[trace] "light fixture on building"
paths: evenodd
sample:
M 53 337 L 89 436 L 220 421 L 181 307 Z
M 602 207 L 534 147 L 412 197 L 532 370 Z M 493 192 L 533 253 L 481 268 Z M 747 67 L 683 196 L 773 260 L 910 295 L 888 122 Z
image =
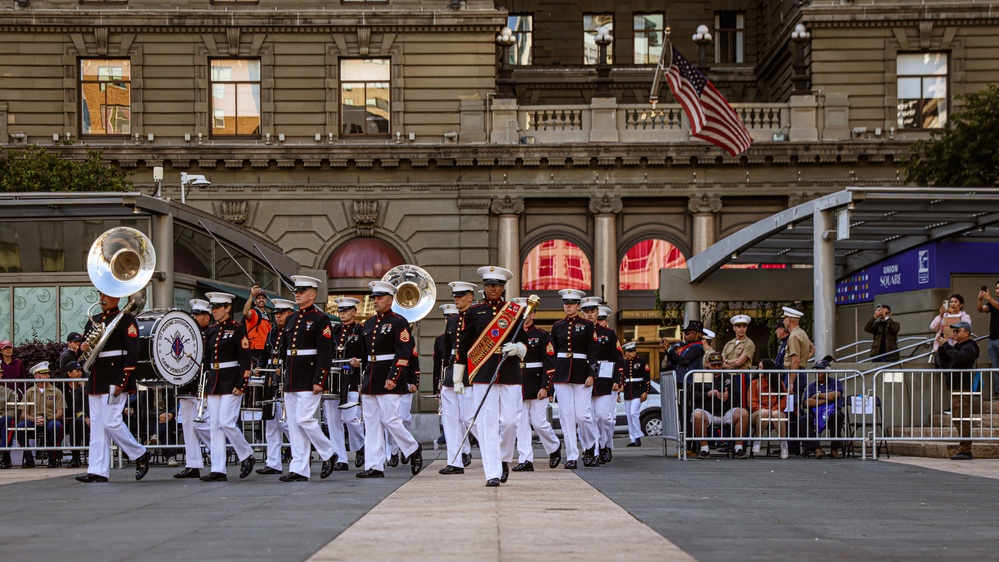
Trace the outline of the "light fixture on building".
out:
M 516 99 L 516 90 L 513 78 L 513 71 L 509 63 L 509 54 L 510 48 L 518 41 L 510 27 L 504 27 L 496 37 L 495 42 L 501 47 L 500 64 L 497 79 L 497 92 L 494 99 Z
M 608 46 L 612 44 L 614 38 L 606 26 L 602 26 L 598 29 L 594 39 L 598 47 L 598 61 L 596 70 L 597 74 L 596 85 L 595 98 L 610 98 L 614 97 L 609 87 L 613 81 L 610 77 L 610 67 L 607 61 L 607 52 Z
M 793 95 L 806 95 L 810 94 L 810 88 L 809 79 L 805 62 L 805 45 L 810 40 L 811 35 L 803 23 L 797 23 L 791 34 L 791 41 L 794 43 L 796 52 L 796 60 L 794 66 L 794 73 L 792 79 L 794 86 Z
M 182 172 L 181 175 L 181 202 L 186 204 L 186 191 L 192 187 L 203 188 L 211 186 L 211 182 L 203 175 L 193 175 Z
M 693 34 L 692 39 L 698 46 L 698 58 L 699 62 L 698 67 L 702 70 L 706 68 L 706 62 L 707 46 L 713 41 L 713 37 L 707 26 L 702 24 L 698 26 L 695 34 Z

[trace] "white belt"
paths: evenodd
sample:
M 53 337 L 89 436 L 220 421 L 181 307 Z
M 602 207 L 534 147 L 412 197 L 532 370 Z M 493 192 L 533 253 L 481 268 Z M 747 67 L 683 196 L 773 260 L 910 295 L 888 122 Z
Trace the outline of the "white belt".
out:
M 386 354 L 382 355 L 373 355 L 369 356 L 369 362 L 376 362 L 393 360 L 396 356 L 393 354 Z
M 557 358 L 579 359 L 583 360 L 587 360 L 587 356 L 584 354 L 568 352 L 569 353 L 563 353 L 561 352 L 557 354 Z
M 111 357 L 122 356 L 127 354 L 127 351 L 123 350 L 114 350 L 112 351 L 103 351 L 98 354 L 98 358 Z
M 543 368 L 543 363 L 541 362 L 532 362 L 528 363 L 522 363 L 522 367 L 525 369 L 528 369 Z
M 644 382 L 644 378 L 630 378 L 625 380 L 626 384 L 627 383 Z
M 218 363 L 214 363 L 210 364 L 210 368 L 214 370 L 218 370 L 223 369 L 238 367 L 239 365 L 238 361 L 229 361 L 231 362 Z
M 313 356 L 317 354 L 317 349 L 288 349 L 287 352 L 287 356 Z

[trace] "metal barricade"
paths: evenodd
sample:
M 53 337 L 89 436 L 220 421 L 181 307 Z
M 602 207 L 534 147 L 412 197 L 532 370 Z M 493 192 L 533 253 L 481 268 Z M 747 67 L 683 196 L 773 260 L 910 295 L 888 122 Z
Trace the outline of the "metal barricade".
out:
M 683 441 L 680 431 L 676 380 L 674 371 L 665 371 L 660 373 L 659 385 L 660 389 L 660 409 L 662 424 L 663 454 L 665 458 L 669 456 L 668 447 L 671 441 L 675 444 L 678 456 L 683 454 Z
M 909 447 L 925 449 L 927 445 L 944 444 L 956 444 L 959 450 L 970 451 L 972 442 L 999 442 L 999 396 L 995 395 L 995 383 L 999 370 L 991 369 L 944 370 L 940 369 L 885 369 L 875 373 L 873 388 L 873 407 L 880 410 L 881 421 L 873 427 L 873 441 L 879 445 L 875 450 L 876 459 L 884 442 L 886 451 L 906 452 Z
M 827 456 L 821 444 L 828 441 L 832 458 L 854 455 L 858 444 L 862 458 L 867 458 L 868 420 L 866 416 L 854 418 L 848 405 L 856 397 L 868 397 L 865 380 L 856 370 L 725 370 L 703 369 L 685 373 L 679 410 L 683 413 L 679 423 L 684 449 L 679 458 L 686 460 L 688 450 L 702 458 L 709 458 L 712 446 L 719 452 L 739 457 L 761 455 L 765 444 L 769 456 L 771 444 L 790 454 Z

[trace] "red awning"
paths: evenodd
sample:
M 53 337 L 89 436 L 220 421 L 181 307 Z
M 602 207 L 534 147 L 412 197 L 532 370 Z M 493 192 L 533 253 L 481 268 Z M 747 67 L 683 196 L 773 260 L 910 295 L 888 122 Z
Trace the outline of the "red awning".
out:
M 382 240 L 374 238 L 355 238 L 341 245 L 333 252 L 326 264 L 326 271 L 330 279 L 349 278 L 380 278 L 393 267 L 404 264 L 405 260 L 400 252 L 390 244 Z

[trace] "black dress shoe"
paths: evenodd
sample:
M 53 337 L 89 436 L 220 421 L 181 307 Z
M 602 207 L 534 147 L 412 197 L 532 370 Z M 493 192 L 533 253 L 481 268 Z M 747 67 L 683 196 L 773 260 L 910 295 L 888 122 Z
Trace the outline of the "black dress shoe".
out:
M 354 463 L 356 468 L 361 468 L 364 464 L 365 459 L 364 450 L 363 446 L 357 450 L 355 454 L 355 459 Z
M 108 478 L 103 476 L 88 473 L 86 474 L 77 476 L 75 479 L 80 482 L 88 483 L 99 482 L 108 482 Z
M 422 445 L 418 444 L 418 448 L 409 458 L 411 465 L 411 472 L 413 476 L 417 476 L 423 467 Z
M 625 446 L 630 447 L 639 447 L 640 445 L 639 441 L 637 440 L 635 441 L 630 442 Z
M 22 458 L 22 468 L 35 468 L 35 462 L 33 456 L 29 453 L 25 453 Z
M 641 447 L 641 439 L 639 438 L 635 440 L 635 442 L 636 446 Z
M 520 463 L 516 466 L 511 469 L 515 472 L 528 471 L 534 471 L 534 467 L 532 461 L 526 461 Z
M 403 454 L 400 454 L 400 460 L 403 465 L 407 465 L 410 461 L 410 457 Z
M 334 466 L 338 459 L 338 456 L 335 452 L 331 457 L 323 462 L 321 471 L 320 475 L 322 479 L 326 479 L 332 474 Z
M 397 467 L 399 463 L 399 455 L 397 454 L 392 454 L 387 462 L 386 461 L 387 466 L 393 467 Z
M 448 465 L 443 468 L 439 470 L 439 474 L 445 475 L 460 474 L 464 474 L 464 468 Z
M 252 454 L 245 459 L 241 461 L 241 469 L 239 474 L 239 478 L 241 479 L 245 478 L 251 474 L 256 461 L 255 456 Z
M 186 468 L 179 473 L 173 475 L 173 477 L 179 479 L 183 479 L 200 478 L 200 469 L 194 468 Z
M 343 462 L 336 462 L 333 466 L 333 470 L 334 472 L 341 471 L 345 471 L 349 470 L 349 467 L 347 463 Z
M 583 465 L 589 467 L 595 466 L 595 459 L 594 450 L 596 446 L 583 450 Z
M 502 470 L 500 480 L 501 483 L 506 483 L 508 479 L 510 470 L 508 462 L 502 462 Z
M 149 469 L 149 461 L 151 457 L 151 452 L 148 450 L 136 460 L 135 480 L 140 480 L 145 477 Z
M 612 450 L 608 446 L 600 450 L 600 459 L 602 463 L 607 463 L 611 462 L 612 458 Z
M 47 467 L 50 468 L 56 468 L 61 466 L 62 464 L 61 460 L 54 457 L 50 457 L 47 463 Z
M 200 480 L 206 482 L 223 482 L 227 481 L 227 476 L 225 473 L 217 472 L 211 472 L 204 476 L 200 477 Z
M 486 487 L 499 487 L 501 483 L 500 479 L 492 478 L 493 479 L 488 479 L 486 483 Z
M 384 478 L 384 472 L 379 470 L 372 469 L 368 469 L 361 472 L 356 473 L 356 478 Z
M 463 467 L 467 467 L 471 464 L 472 458 L 471 454 L 469 453 L 462 453 L 462 461 Z
M 573 460 L 570 460 L 565 462 L 564 468 L 573 470 L 577 469 L 577 461 Z
M 12 462 L 9 451 L 4 451 L 0 457 L 0 469 L 8 469 L 12 468 Z
M 279 478 L 280 481 L 285 482 L 305 482 L 309 481 L 309 477 L 293 472 L 288 472 L 290 473 Z
M 256 469 L 256 473 L 262 475 L 269 475 L 284 474 L 280 469 L 276 469 L 271 467 L 265 467 L 257 470 Z
M 561 462 L 562 456 L 562 446 L 560 442 L 558 450 L 550 454 L 549 466 L 553 469 L 558 467 Z
M 70 462 L 68 463 L 67 468 L 80 468 L 82 465 L 81 459 L 79 455 L 75 454 L 72 458 Z

